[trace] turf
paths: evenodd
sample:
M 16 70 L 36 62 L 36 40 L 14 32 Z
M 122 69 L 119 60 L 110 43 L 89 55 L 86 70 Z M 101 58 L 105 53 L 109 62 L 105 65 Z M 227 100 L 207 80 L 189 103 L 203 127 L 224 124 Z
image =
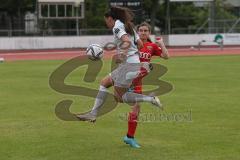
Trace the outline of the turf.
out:
M 57 118 L 54 111 L 56 103 L 61 100 L 68 99 L 75 100 L 70 110 L 73 112 L 80 112 L 89 109 L 94 99 L 81 96 L 66 95 L 54 91 L 50 88 L 48 82 L 50 74 L 65 61 L 28 61 L 8 62 L 0 64 L 0 150 L 0 160 L 49 160 L 54 159 L 61 160 L 98 159 L 112 159 L 116 160 L 121 159 L 177 160 L 224 160 L 228 159 L 235 160 L 239 159 L 240 155 L 240 115 L 240 105 L 239 101 L 240 93 L 239 73 L 240 67 L 240 56 L 204 56 L 200 57 L 180 57 L 160 62 L 168 68 L 168 72 L 160 78 L 174 85 L 174 90 L 167 94 L 160 97 L 166 108 L 164 112 L 165 115 L 188 114 L 192 117 L 183 121 L 175 119 L 164 119 L 147 122 L 142 121 L 139 125 L 136 137 L 142 147 L 141 149 L 132 149 L 121 141 L 126 132 L 127 122 L 121 119 L 121 115 L 129 111 L 129 107 L 122 104 L 112 112 L 98 119 L 97 123 L 93 125 L 88 123 L 63 121 Z M 80 68 L 71 73 L 65 83 L 76 85 L 84 85 L 96 89 L 101 78 L 109 72 L 109 61 L 106 61 L 103 69 L 100 73 L 95 83 L 91 83 L 81 82 L 84 74 L 84 69 Z M 142 113 L 147 114 L 147 113 L 164 114 L 147 104 L 143 104 Z M 156 58 L 153 62 L 160 63 Z

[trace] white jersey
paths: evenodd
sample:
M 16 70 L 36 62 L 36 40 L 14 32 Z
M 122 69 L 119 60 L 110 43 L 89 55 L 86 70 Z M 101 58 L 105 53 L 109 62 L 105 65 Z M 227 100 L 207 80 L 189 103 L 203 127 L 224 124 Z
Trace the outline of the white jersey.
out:
M 137 33 L 134 31 L 135 32 L 134 36 L 127 34 L 125 28 L 124 24 L 119 20 L 116 20 L 113 29 L 114 38 L 114 42 L 117 46 L 118 53 L 119 53 L 120 47 L 120 46 L 122 43 L 121 37 L 126 34 L 129 38 L 131 42 L 131 44 L 128 50 L 127 57 L 127 62 L 130 63 L 140 63 L 138 51 L 138 49 L 135 43 L 136 43 L 138 39 L 140 39 Z M 134 37 L 135 35 L 135 39 Z

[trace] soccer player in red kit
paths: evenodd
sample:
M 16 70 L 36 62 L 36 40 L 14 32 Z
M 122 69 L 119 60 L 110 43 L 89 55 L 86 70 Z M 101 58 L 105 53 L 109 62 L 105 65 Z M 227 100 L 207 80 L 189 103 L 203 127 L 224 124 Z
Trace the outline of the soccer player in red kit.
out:
M 149 24 L 145 22 L 144 22 L 137 27 L 137 31 L 140 37 L 144 44 L 144 47 L 140 49 L 140 61 L 143 63 L 150 63 L 152 56 L 156 56 L 160 57 L 164 59 L 168 59 L 169 57 L 168 52 L 162 39 L 161 38 L 157 39 L 156 38 L 156 43 L 154 43 L 150 40 L 151 28 Z M 140 146 L 136 141 L 134 138 L 135 133 L 137 125 L 137 122 L 140 111 L 140 106 L 137 102 L 132 108 L 132 112 L 129 112 L 128 119 L 128 130 L 127 134 L 124 138 L 124 142 L 128 144 L 132 147 L 135 148 L 140 148 Z M 148 73 L 147 69 L 141 68 L 141 76 L 140 76 L 133 80 L 132 91 L 136 93 L 142 94 L 142 78 L 146 76 Z

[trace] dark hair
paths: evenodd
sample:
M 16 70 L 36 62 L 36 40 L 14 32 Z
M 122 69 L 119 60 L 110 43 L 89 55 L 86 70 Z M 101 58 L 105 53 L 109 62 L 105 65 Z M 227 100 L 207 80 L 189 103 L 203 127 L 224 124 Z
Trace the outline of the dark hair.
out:
M 128 33 L 132 35 L 134 35 L 134 29 L 133 31 L 134 26 L 132 22 L 133 20 L 134 15 L 133 13 L 130 9 L 123 7 L 115 6 L 111 6 L 109 10 L 103 15 L 106 17 L 111 17 L 115 20 L 119 19 L 122 23 L 123 22 L 127 33 Z
M 141 24 L 137 26 L 137 31 L 138 31 L 140 27 L 145 26 L 147 27 L 150 33 L 151 33 L 151 28 L 150 24 L 146 22 L 142 22 Z M 152 42 L 150 38 L 147 39 L 148 42 Z

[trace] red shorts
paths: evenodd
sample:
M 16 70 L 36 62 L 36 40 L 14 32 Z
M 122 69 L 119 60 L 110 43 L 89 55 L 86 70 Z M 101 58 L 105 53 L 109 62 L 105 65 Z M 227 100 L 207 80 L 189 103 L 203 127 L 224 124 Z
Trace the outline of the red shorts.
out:
M 141 72 L 138 77 L 133 80 L 131 90 L 135 93 L 142 94 L 142 80 L 148 73 L 146 69 L 142 67 L 140 68 Z

